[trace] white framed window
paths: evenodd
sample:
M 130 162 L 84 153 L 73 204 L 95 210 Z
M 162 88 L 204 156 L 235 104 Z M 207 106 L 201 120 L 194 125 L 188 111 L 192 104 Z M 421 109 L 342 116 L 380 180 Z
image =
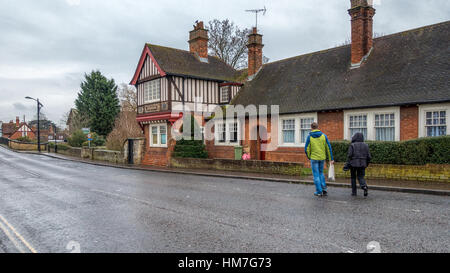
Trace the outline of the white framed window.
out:
M 161 95 L 160 88 L 160 79 L 156 79 L 154 80 L 148 81 L 144 83 L 144 103 L 150 103 L 155 102 L 160 100 L 160 93 Z
M 230 88 L 229 86 L 224 86 L 220 88 L 220 103 L 227 103 L 229 102 Z
M 283 120 L 282 121 L 282 132 L 283 138 L 282 140 L 284 144 L 288 144 L 289 143 L 294 144 L 295 142 L 295 119 L 285 119 Z
M 362 133 L 364 135 L 364 139 L 367 139 L 368 134 L 367 133 L 367 114 L 359 114 L 357 115 L 350 115 L 349 118 L 349 128 L 350 132 L 349 132 L 351 136 L 358 132 Z
M 441 136 L 446 135 L 447 128 L 446 123 L 446 113 L 445 109 L 440 111 L 426 111 L 425 122 L 426 131 L 426 135 L 427 137 L 436 136 Z
M 229 128 L 228 132 L 229 136 L 229 142 L 232 143 L 237 143 L 238 141 L 238 123 L 236 122 L 230 122 L 232 123 L 228 123 L 228 128 Z
M 215 131 L 215 144 L 218 145 L 223 145 L 234 146 L 239 145 L 240 135 L 240 122 L 237 120 L 225 120 L 223 121 L 216 121 L 215 126 L 216 130 Z
M 300 142 L 302 143 L 306 143 L 306 140 L 308 136 L 311 131 L 311 125 L 314 121 L 314 118 L 308 117 L 310 118 L 300 118 Z
M 226 124 L 224 123 L 218 123 L 216 129 L 217 127 L 217 138 L 219 143 L 225 143 L 226 141 Z
M 167 147 L 167 124 L 156 124 L 154 125 L 150 125 L 149 130 L 150 131 L 149 138 L 150 146 L 153 147 Z
M 351 140 L 352 136 L 357 132 L 361 132 L 364 136 L 364 140 L 393 141 L 400 141 L 400 107 L 387 107 L 385 108 L 379 108 L 355 110 L 348 110 L 344 111 L 344 139 Z
M 420 105 L 419 108 L 419 137 L 432 137 L 437 136 L 450 135 L 450 129 L 449 131 L 450 122 L 449 118 L 450 110 L 450 103 L 446 103 L 442 104 Z
M 311 123 L 316 122 L 317 120 L 317 113 L 305 113 L 307 114 L 286 115 L 280 116 L 279 127 L 278 146 L 283 147 L 304 147 L 306 140 L 308 136 L 311 131 Z
M 395 116 L 394 112 L 389 114 L 375 114 L 375 140 L 380 141 L 394 141 L 395 139 Z

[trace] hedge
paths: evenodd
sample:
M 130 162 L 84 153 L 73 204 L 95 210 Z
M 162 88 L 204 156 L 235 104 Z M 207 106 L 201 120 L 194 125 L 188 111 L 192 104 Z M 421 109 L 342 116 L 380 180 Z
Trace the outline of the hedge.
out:
M 58 150 L 68 150 L 72 147 L 68 145 L 69 144 L 63 143 L 57 143 Z M 53 142 L 49 142 L 48 144 L 50 148 L 54 149 L 55 143 Z
M 201 140 L 186 140 L 182 139 L 177 141 L 175 146 L 174 148 L 173 157 L 194 158 L 207 158 L 208 156 L 205 146 Z
M 368 141 L 366 142 L 369 146 L 372 157 L 372 163 L 383 164 L 415 165 L 436 164 L 450 164 L 450 136 L 437 137 L 423 138 L 412 140 L 396 142 L 376 141 Z M 331 143 L 333 151 L 333 157 L 336 162 L 346 162 L 348 149 L 350 142 L 348 141 L 336 141 Z

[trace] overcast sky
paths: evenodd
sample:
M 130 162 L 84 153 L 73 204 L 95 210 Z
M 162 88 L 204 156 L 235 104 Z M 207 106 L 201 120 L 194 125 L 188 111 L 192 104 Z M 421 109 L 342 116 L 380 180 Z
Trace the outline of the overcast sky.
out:
M 347 11 L 350 5 L 350 0 L 328 0 L 324 1 L 310 0 L 225 0 L 221 1 L 191 0 L 167 0 L 161 1 L 145 0 L 0 0 L 0 121 L 8 122 L 18 116 L 26 115 L 27 120 L 34 118 L 36 109 L 32 100 L 24 100 L 25 96 L 38 97 L 45 106 L 43 110 L 47 117 L 59 124 L 63 114 L 72 108 L 84 74 L 96 68 L 109 78 L 114 78 L 117 84 L 130 82 L 145 42 L 188 50 L 188 34 L 195 20 L 230 19 L 241 28 L 254 26 L 255 17 L 243 10 L 266 7 L 268 12 L 259 19 L 259 30 L 263 34 L 264 54 L 273 61 L 334 47 L 350 37 L 350 18 Z M 375 0 L 374 32 L 388 34 L 450 20 L 450 0 Z

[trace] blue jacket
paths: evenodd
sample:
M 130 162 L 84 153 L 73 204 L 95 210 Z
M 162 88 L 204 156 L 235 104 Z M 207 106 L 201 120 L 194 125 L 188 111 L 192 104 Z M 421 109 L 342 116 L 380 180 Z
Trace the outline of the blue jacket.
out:
M 305 148 L 305 152 L 309 160 L 326 160 L 327 158 L 331 161 L 333 160 L 332 149 L 329 141 L 326 135 L 319 130 L 313 130 L 309 135 L 306 140 Z

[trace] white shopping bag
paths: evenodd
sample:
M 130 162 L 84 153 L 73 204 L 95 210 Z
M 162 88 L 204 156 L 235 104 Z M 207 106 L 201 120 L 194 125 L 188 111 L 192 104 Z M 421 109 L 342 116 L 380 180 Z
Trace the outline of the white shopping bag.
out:
M 335 181 L 335 173 L 334 164 L 330 163 L 328 171 L 328 180 L 331 181 Z

